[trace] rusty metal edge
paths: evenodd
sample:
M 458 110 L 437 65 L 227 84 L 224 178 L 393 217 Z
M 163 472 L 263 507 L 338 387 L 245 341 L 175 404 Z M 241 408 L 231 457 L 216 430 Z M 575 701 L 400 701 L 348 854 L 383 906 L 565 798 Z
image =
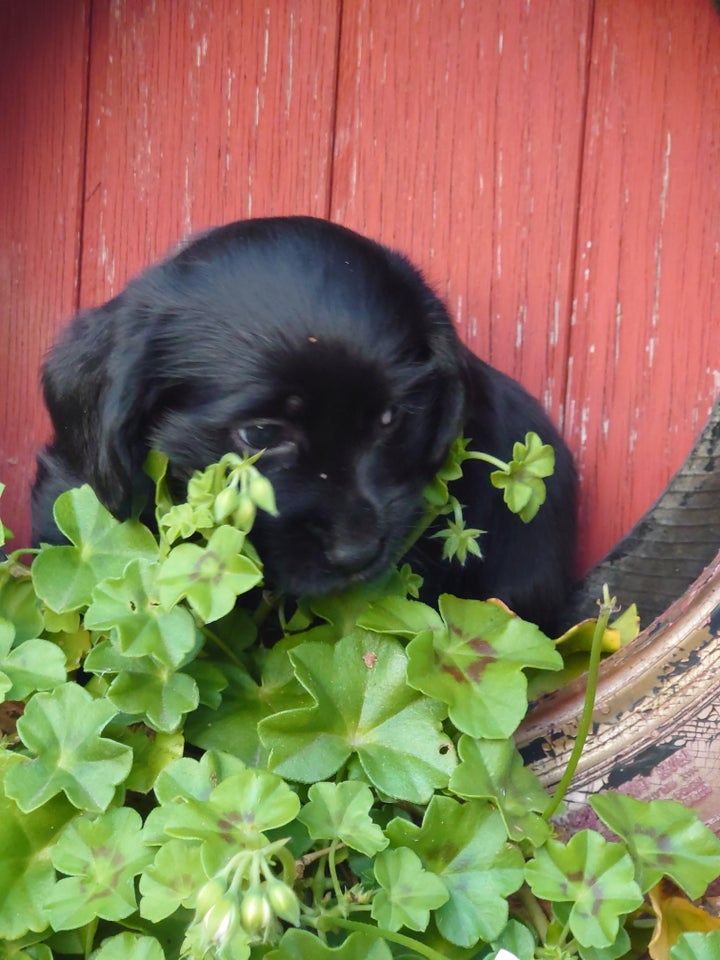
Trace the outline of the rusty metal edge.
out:
M 630 761 L 719 696 L 720 652 L 720 551 L 687 591 L 629 645 L 609 658 L 601 665 L 592 732 L 587 741 L 573 784 L 574 789 L 607 776 L 611 770 Z M 585 677 L 580 677 L 564 688 L 542 699 L 531 709 L 516 736 L 516 742 L 526 755 L 536 758 L 529 763 L 547 787 L 557 783 L 568 762 L 585 696 Z

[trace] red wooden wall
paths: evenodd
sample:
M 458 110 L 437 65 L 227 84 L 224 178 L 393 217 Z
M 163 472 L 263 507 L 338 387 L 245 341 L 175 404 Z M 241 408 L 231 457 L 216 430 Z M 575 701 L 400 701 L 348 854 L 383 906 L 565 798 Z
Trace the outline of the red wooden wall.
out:
M 252 215 L 304 213 L 331 217 L 410 253 L 444 295 L 469 346 L 536 392 L 560 423 L 578 458 L 582 479 L 582 565 L 601 557 L 655 499 L 690 448 L 720 387 L 720 19 L 708 0 L 253 0 L 29 0 L 0 4 L 0 477 L 7 485 L 0 512 L 21 545 L 28 543 L 28 494 L 34 451 L 48 434 L 36 379 L 42 354 L 74 309 L 109 298 L 135 272 L 187 234 L 209 225 Z

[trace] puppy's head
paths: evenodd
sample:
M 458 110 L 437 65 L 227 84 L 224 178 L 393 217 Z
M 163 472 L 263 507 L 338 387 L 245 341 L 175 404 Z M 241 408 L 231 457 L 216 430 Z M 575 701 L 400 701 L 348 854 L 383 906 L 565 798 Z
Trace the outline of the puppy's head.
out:
M 253 536 L 271 583 L 294 594 L 320 594 L 377 575 L 389 566 L 420 512 L 422 489 L 435 472 L 461 427 L 464 396 L 459 374 L 458 343 L 447 312 L 415 270 L 400 256 L 342 227 L 311 218 L 278 218 L 240 222 L 209 232 L 133 282 L 119 298 L 76 323 L 48 361 L 45 372 L 46 395 L 58 432 L 56 446 L 117 516 L 128 513 L 146 451 L 154 446 L 169 456 L 171 477 L 176 485 L 229 450 L 264 452 L 257 465 L 275 487 L 279 517 L 260 516 Z M 73 434 L 60 427 L 74 403 L 84 424 Z M 72 363 L 78 376 L 79 354 L 92 355 L 94 364 L 82 363 L 86 381 L 73 387 Z

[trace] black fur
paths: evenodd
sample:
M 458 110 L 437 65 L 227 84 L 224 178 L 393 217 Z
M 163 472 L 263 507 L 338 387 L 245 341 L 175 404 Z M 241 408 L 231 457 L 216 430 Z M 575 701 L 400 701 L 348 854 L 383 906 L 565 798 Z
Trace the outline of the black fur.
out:
M 152 493 L 141 467 L 151 446 L 167 454 L 179 494 L 188 476 L 229 450 L 268 445 L 258 465 L 274 484 L 280 517 L 260 516 L 252 537 L 264 561 L 269 582 L 293 594 L 329 593 L 352 581 L 369 579 L 386 569 L 418 517 L 423 488 L 441 464 L 454 437 L 463 431 L 476 448 L 509 459 L 513 443 L 532 429 L 555 448 L 558 467 L 548 482 L 548 500 L 529 526 L 510 514 L 487 478 L 490 469 L 473 462 L 456 488 L 470 526 L 484 529 L 482 562 L 471 558 L 465 567 L 440 561 L 440 542 L 425 538 L 412 553 L 413 566 L 426 577 L 424 599 L 445 591 L 476 598 L 499 597 L 518 613 L 552 630 L 572 579 L 575 538 L 576 480 L 570 453 L 542 409 L 517 383 L 476 358 L 459 342 L 446 309 L 406 259 L 340 226 L 307 217 L 246 220 L 218 228 L 191 242 L 170 259 L 146 270 L 111 302 L 77 316 L 48 357 L 42 374 L 45 397 L 55 430 L 53 442 L 40 453 L 33 496 L 34 542 L 62 542 L 51 515 L 54 499 L 66 488 L 88 481 L 108 509 L 121 519 L 139 511 Z

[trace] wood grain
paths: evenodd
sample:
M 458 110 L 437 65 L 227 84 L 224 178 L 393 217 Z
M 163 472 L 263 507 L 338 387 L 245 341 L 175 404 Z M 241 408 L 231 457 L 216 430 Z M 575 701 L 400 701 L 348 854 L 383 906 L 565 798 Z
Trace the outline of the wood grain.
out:
M 567 407 L 567 433 L 579 457 L 583 484 L 582 502 L 583 558 L 586 565 L 609 549 L 654 501 L 690 449 L 720 389 L 720 336 L 718 329 L 720 246 L 720 19 L 705 0 L 629 2 L 625 0 L 598 0 L 595 12 L 591 77 L 584 149 Z
M 576 202 L 583 121 L 590 3 L 565 0 L 551 4 L 445 2 L 387 4 L 345 0 L 343 13 L 332 207 L 334 217 L 401 248 L 421 264 L 431 282 L 444 294 L 466 342 L 480 355 L 516 377 L 541 398 L 556 417 L 561 418 L 565 388 Z
M 264 3 L 230 0 L 188 0 L 182 3 L 148 3 L 143 0 L 115 0 L 97 5 L 93 17 L 87 180 L 81 296 L 84 305 L 100 302 L 119 291 L 129 277 L 190 234 L 232 219 L 271 214 L 304 213 L 326 216 L 328 207 L 338 21 L 335 5 L 316 0 Z
M 4 522 L 15 532 L 17 545 L 29 545 L 29 487 L 35 471 L 35 450 L 46 437 L 50 426 L 40 399 L 39 374 L 40 361 L 60 325 L 76 309 L 83 163 L 88 36 L 87 3 L 52 0 L 28 0 L 22 3 L 0 4 L 0 212 L 0 290 L 2 294 L 0 340 L 0 478 L 7 486 L 0 505 Z

